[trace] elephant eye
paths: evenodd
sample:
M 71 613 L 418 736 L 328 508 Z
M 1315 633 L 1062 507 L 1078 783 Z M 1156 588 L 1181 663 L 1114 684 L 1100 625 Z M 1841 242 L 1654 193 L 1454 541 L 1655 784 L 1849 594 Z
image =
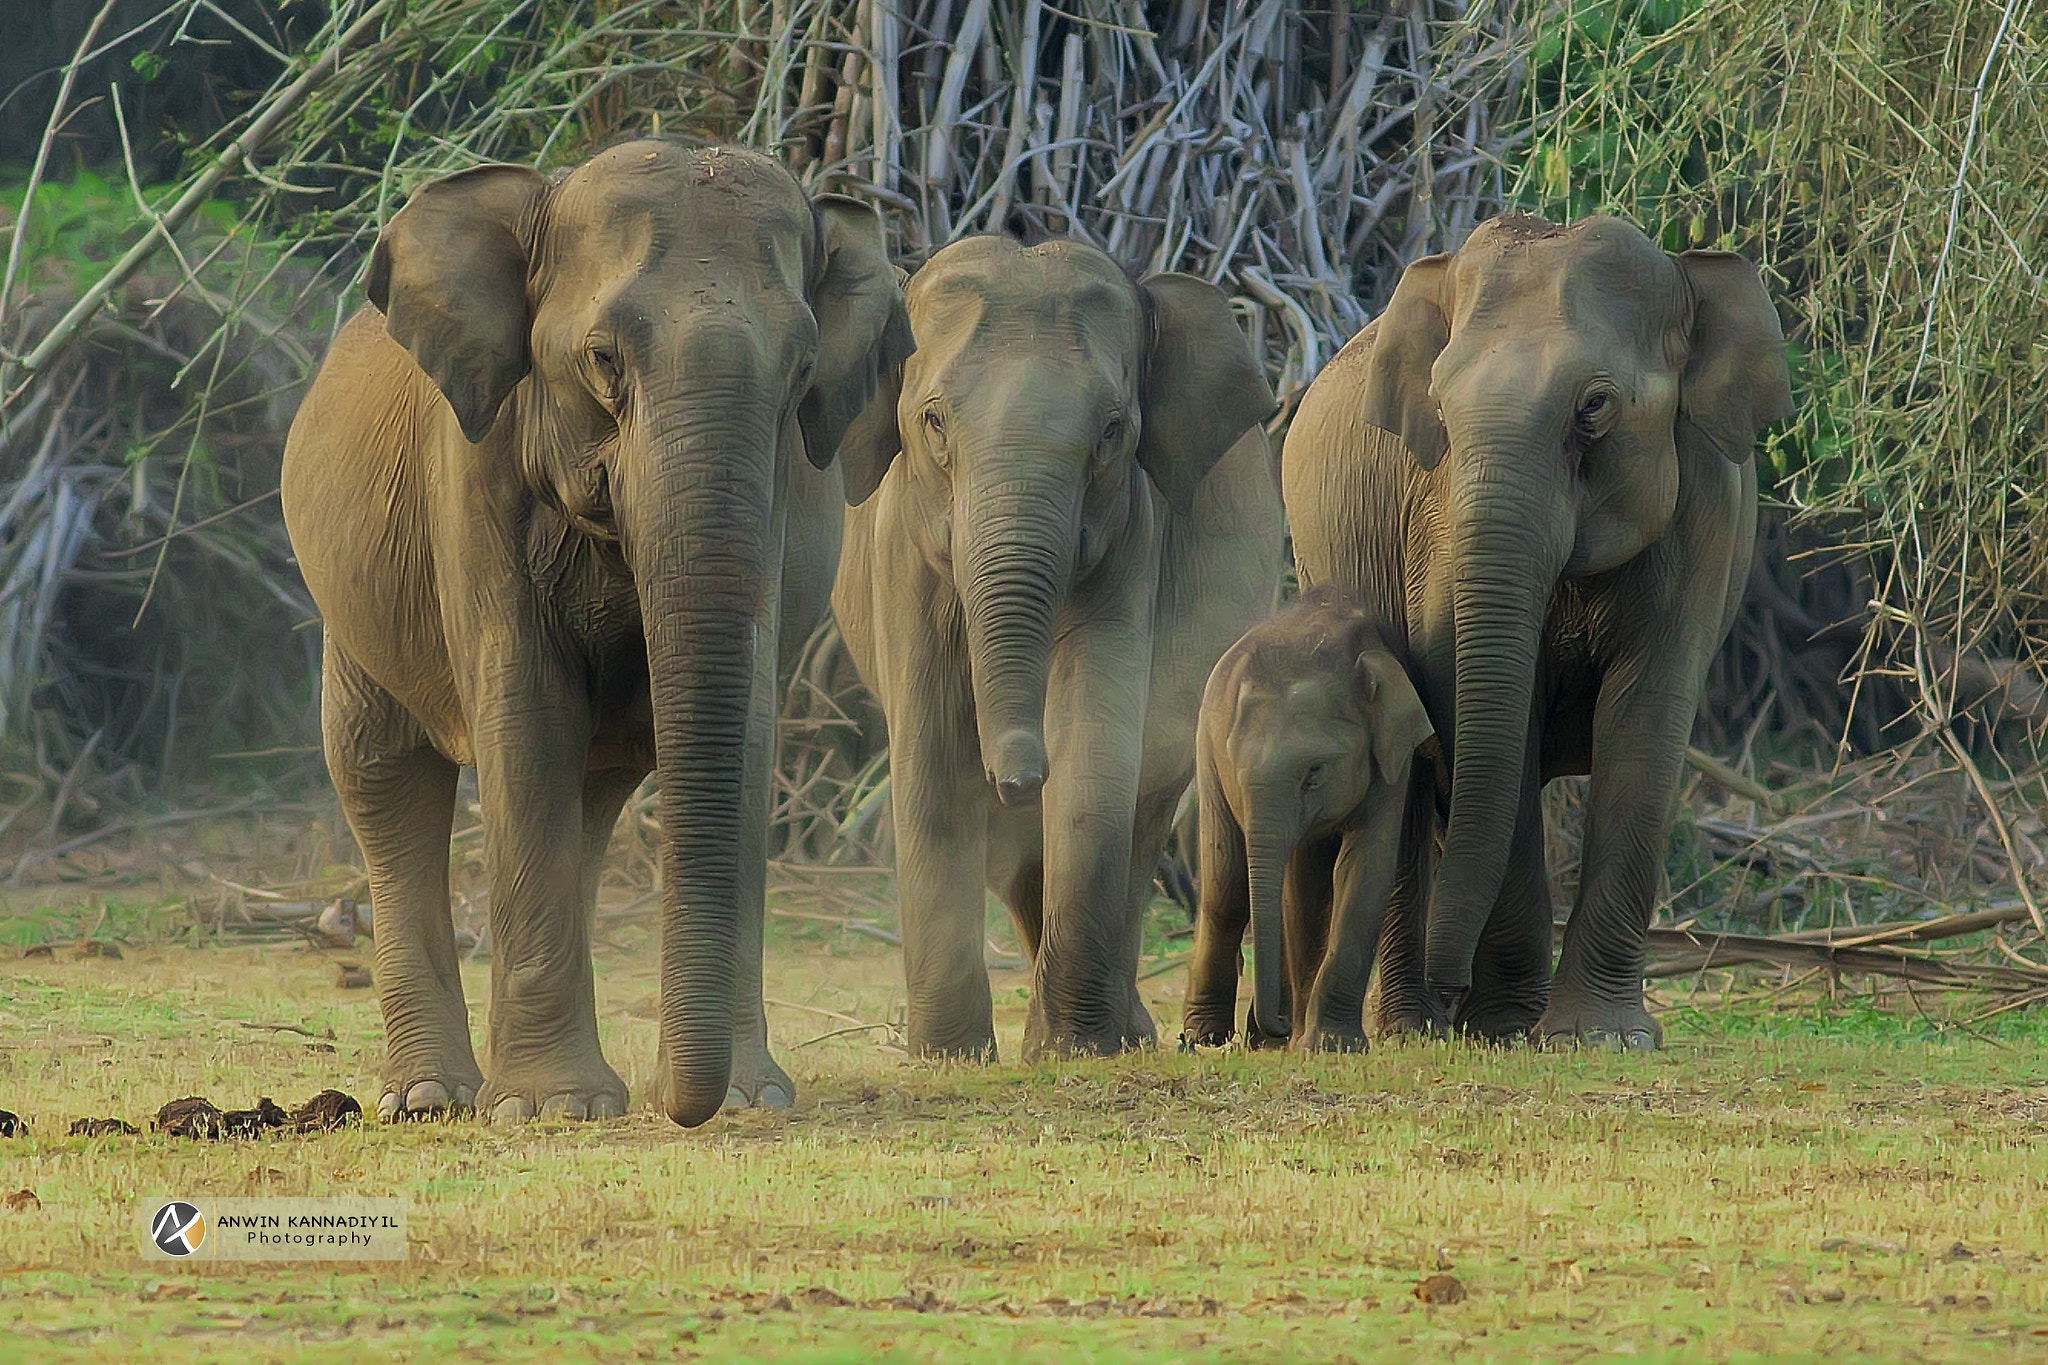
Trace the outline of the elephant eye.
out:
M 1305 773 L 1302 784 L 1304 790 L 1316 790 L 1322 786 L 1325 775 L 1325 765 L 1319 761 L 1310 764 Z
M 940 469 L 950 469 L 950 459 L 946 442 L 947 425 L 945 414 L 937 401 L 925 405 L 918 413 L 917 424 L 926 439 L 929 455 Z
M 621 362 L 616 351 L 603 343 L 593 343 L 589 349 L 589 356 L 602 381 L 607 396 L 616 396 L 620 390 L 623 374 Z
M 1120 446 L 1125 430 L 1125 424 L 1121 414 L 1108 419 L 1102 431 L 1101 440 L 1102 445 L 1113 449 Z
M 1597 434 L 1599 426 L 1609 415 L 1614 405 L 1613 395 L 1605 392 L 1595 392 L 1585 399 L 1576 413 L 1575 422 L 1582 433 Z

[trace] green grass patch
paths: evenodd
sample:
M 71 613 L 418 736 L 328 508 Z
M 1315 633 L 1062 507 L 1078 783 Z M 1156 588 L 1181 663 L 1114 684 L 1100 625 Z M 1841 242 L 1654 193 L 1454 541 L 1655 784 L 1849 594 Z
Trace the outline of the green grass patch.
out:
M 770 951 L 771 1027 L 802 1094 L 793 1114 L 729 1114 L 692 1133 L 643 1112 L 606 1124 L 497 1130 L 467 1120 L 233 1143 L 63 1136 L 73 1117 L 119 1115 L 141 1123 L 166 1099 L 196 1092 L 239 1107 L 266 1093 L 289 1105 L 336 1084 L 374 1107 L 382 1036 L 373 992 L 339 990 L 329 956 L 303 948 L 136 946 L 119 962 L 69 956 L 8 962 L 0 979 L 0 1103 L 29 1119 L 31 1135 L 0 1144 L 0 1188 L 34 1190 L 40 1207 L 0 1215 L 11 1237 L 0 1289 L 0 1333 L 35 1360 L 544 1360 L 576 1358 L 836 1361 L 1413 1360 L 1523 1361 L 1628 1355 L 1651 1360 L 2030 1360 L 2048 1347 L 2048 1059 L 2039 1022 L 2023 1016 L 1980 1038 L 1861 1006 L 1678 1005 L 1665 1011 L 1671 1047 L 1652 1057 L 1411 1043 L 1344 1058 L 1169 1052 L 1029 1069 L 919 1066 L 860 1033 L 820 1040 L 844 1018 L 884 1020 L 901 1008 L 900 962 L 892 948 L 816 921 L 777 920 Z M 347 1194 L 406 1198 L 412 1254 L 405 1264 L 182 1266 L 143 1262 L 134 1249 L 134 1201 L 151 1195 Z M 599 954 L 600 1023 L 608 1055 L 638 1094 L 653 1054 L 654 953 L 637 935 Z M 1004 1057 L 1015 1058 L 1024 975 L 993 972 Z M 1178 972 L 1145 983 L 1165 1032 L 1178 1016 Z M 1426 1305 L 1414 1292 L 1433 1273 L 1459 1280 L 1463 1302 Z M 465 972 L 480 1037 L 487 967 Z M 292 1023 L 320 1037 L 242 1025 Z

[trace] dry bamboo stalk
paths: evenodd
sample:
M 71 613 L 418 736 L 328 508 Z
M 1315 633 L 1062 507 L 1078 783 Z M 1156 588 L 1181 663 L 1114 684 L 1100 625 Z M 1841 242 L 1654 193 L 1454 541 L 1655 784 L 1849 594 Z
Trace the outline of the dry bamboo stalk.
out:
M 851 142 L 855 125 L 855 108 L 862 72 L 862 50 L 856 42 L 842 55 L 831 120 L 823 149 L 822 162 L 825 169 L 836 169 L 844 164 L 853 150 Z M 854 33 L 864 34 L 869 23 L 871 0 L 861 0 L 854 24 Z
M 951 181 L 953 168 L 953 129 L 959 118 L 962 98 L 974 59 L 981 46 L 989 16 L 989 0 L 970 0 L 947 60 L 931 132 L 928 140 L 924 171 L 927 182 L 935 187 Z
M 1434 203 L 1435 179 L 1435 132 L 1437 108 L 1435 85 L 1430 73 L 1429 24 L 1430 0 L 1412 0 L 1407 21 L 1418 91 L 1414 116 L 1414 162 L 1416 167 L 1412 183 L 1407 227 L 1401 251 L 1403 259 L 1412 261 L 1430 253 L 1437 227 Z
M 1023 0 L 1020 41 L 1015 54 L 1018 65 L 1008 136 L 987 221 L 987 230 L 1000 231 L 1007 219 L 1013 200 L 1018 163 L 1023 153 L 1028 122 L 1033 108 L 1042 7 L 1041 0 Z
M 872 30 L 870 59 L 872 116 L 873 120 L 871 143 L 874 155 L 873 182 L 884 190 L 894 190 L 897 184 L 900 129 L 897 122 L 900 26 L 895 0 L 870 0 Z
M 1056 198 L 1066 206 L 1067 225 L 1070 232 L 1077 217 L 1073 207 L 1079 189 L 1077 169 L 1083 162 L 1071 145 L 1078 134 L 1084 89 L 1084 44 L 1078 35 L 1069 32 L 1064 41 L 1060 97 L 1056 138 L 1060 148 L 1054 152 L 1053 171 Z

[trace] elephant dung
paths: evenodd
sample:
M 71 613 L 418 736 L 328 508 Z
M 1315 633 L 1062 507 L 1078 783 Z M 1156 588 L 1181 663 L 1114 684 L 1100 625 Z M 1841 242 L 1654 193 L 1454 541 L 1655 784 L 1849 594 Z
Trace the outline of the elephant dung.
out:
M 73 1122 L 69 1129 L 69 1135 L 91 1137 L 136 1135 L 139 1130 L 131 1124 L 117 1117 L 102 1118 L 82 1118 Z
M 351 1123 L 360 1121 L 363 1113 L 360 1103 L 353 1097 L 343 1092 L 330 1088 L 322 1091 L 292 1113 L 291 1122 L 294 1131 L 305 1132 L 337 1129 Z
M 1463 1302 L 1469 1296 L 1461 1281 L 1451 1275 L 1438 1273 L 1426 1277 L 1415 1286 L 1414 1297 L 1427 1305 L 1445 1305 Z

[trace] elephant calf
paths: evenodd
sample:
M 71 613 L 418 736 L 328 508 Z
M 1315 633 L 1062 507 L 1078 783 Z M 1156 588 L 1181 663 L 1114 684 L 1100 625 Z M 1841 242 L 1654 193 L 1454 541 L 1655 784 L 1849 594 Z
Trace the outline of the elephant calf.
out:
M 995 1042 L 983 950 L 986 889 L 1005 901 L 1032 956 L 1034 982 L 1024 1053 L 1114 1051 L 1154 1037 L 1135 985 L 1141 919 L 1176 804 L 1193 771 L 1193 723 L 1204 678 L 1225 647 L 1273 606 L 1283 539 L 1276 475 L 1261 424 L 1277 405 L 1222 292 L 1200 280 L 1170 273 L 1134 283 L 1100 250 L 1064 240 L 1028 248 L 988 236 L 946 246 L 910 280 L 906 297 L 917 348 L 850 429 L 839 456 L 851 503 L 834 605 L 850 650 L 888 719 L 911 1047 L 921 1054 L 993 1057 Z
M 1397 875 L 1414 758 L 1435 736 L 1419 696 L 1370 613 L 1342 592 L 1325 586 L 1314 589 L 1277 617 L 1254 627 L 1217 663 L 1204 693 L 1197 733 L 1201 890 L 1182 1039 L 1186 1044 L 1222 1044 L 1231 1036 L 1241 944 L 1248 915 L 1254 942 L 1253 1004 L 1247 1034 L 1312 1050 L 1363 1050 L 1363 1003 L 1377 944 Z

